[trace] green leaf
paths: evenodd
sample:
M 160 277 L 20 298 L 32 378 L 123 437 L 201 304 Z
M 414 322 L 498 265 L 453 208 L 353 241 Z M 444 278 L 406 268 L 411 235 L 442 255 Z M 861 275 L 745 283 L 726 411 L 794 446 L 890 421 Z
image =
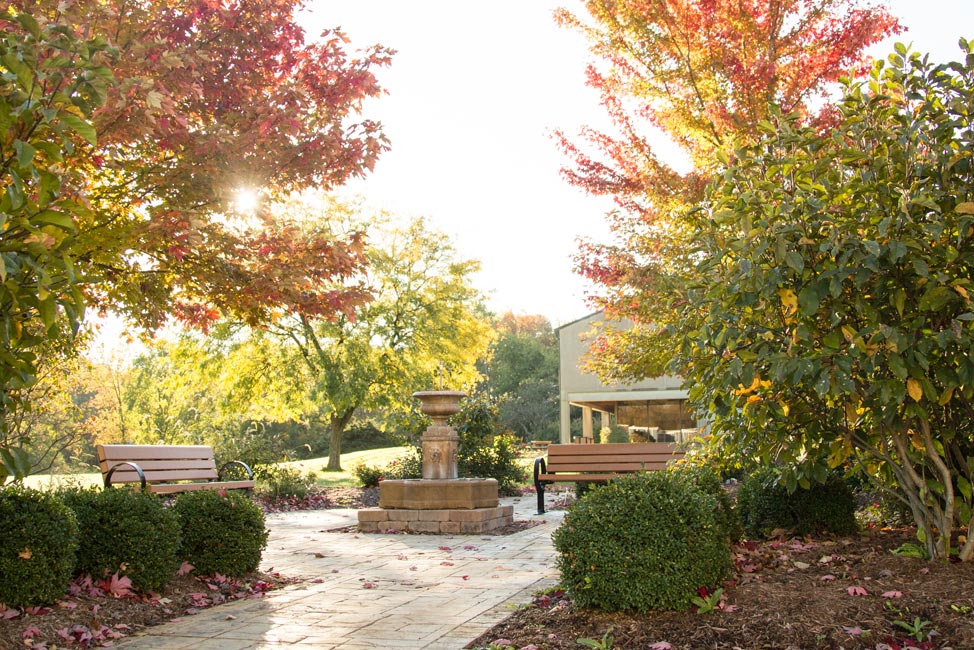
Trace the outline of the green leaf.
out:
M 44 225 L 52 225 L 72 233 L 77 231 L 76 225 L 70 215 L 54 210 L 45 210 L 32 217 L 31 222 Z
M 28 30 L 35 39 L 41 39 L 41 28 L 37 21 L 28 13 L 22 12 L 17 15 L 17 20 L 21 26 Z
M 22 167 L 27 167 L 33 160 L 35 152 L 35 148 L 31 145 L 18 139 L 14 141 L 14 148 L 17 155 L 18 164 Z
M 804 268 L 804 261 L 801 255 L 795 251 L 790 251 L 786 253 L 785 260 L 788 266 L 800 274 Z
M 58 114 L 59 119 L 74 130 L 76 133 L 93 145 L 97 145 L 97 134 L 95 129 L 91 124 L 79 117 L 71 113 L 61 110 Z

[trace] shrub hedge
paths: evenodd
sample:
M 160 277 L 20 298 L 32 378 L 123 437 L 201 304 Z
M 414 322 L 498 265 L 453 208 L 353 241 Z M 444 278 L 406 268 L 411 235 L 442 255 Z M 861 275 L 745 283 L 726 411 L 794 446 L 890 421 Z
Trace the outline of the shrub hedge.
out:
M 799 488 L 791 493 L 779 483 L 777 470 L 772 467 L 754 472 L 742 482 L 737 497 L 738 510 L 746 533 L 751 536 L 762 537 L 777 529 L 787 530 L 800 535 L 823 532 L 844 535 L 856 532 L 855 503 L 852 491 L 839 474 L 831 474 L 825 484 L 814 484 L 808 489 Z
M 179 520 L 181 532 L 179 557 L 193 565 L 199 575 L 208 575 L 218 573 L 230 577 L 240 577 L 257 569 L 268 538 L 263 512 L 250 498 L 238 492 L 230 491 L 197 490 L 180 494 L 173 502 L 172 508 Z
M 12 608 L 50 603 L 63 596 L 71 580 L 75 565 L 79 531 L 74 513 L 54 494 L 37 491 L 16 484 L 0 489 L 0 602 Z
M 61 493 L 62 498 L 75 514 L 82 533 L 77 554 L 77 571 L 97 577 L 105 577 L 117 573 L 130 578 L 134 587 L 141 591 L 154 591 L 163 588 L 174 576 L 178 567 L 177 551 L 179 543 L 180 527 L 174 511 L 164 506 L 159 496 L 150 493 L 124 488 L 98 490 L 67 490 Z
M 700 587 L 712 588 L 720 585 L 731 570 L 731 552 L 727 534 L 718 514 L 720 506 L 715 496 L 696 486 L 690 477 L 676 471 L 657 471 L 626 476 L 592 491 L 571 507 L 563 523 L 553 534 L 562 583 L 579 606 L 613 611 L 686 610 Z

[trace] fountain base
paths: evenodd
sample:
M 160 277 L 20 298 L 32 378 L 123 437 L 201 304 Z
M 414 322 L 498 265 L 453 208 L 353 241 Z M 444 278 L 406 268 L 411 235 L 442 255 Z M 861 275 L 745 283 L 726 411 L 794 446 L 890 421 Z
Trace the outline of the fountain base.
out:
M 380 508 L 358 511 L 359 529 L 363 532 L 403 531 L 446 534 L 485 533 L 513 523 L 513 506 L 499 506 L 497 481 L 493 479 L 473 478 L 457 479 L 422 479 L 388 480 L 380 483 Z

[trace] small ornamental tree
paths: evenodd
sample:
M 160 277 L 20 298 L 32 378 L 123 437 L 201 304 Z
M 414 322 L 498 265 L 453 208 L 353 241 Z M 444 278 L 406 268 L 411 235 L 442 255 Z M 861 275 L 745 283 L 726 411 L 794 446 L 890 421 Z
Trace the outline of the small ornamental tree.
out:
M 974 50 L 970 41 L 960 41 L 966 62 L 937 65 L 899 45 L 887 64 L 877 63 L 867 81 L 847 84 L 835 128 L 824 133 L 801 125 L 795 115 L 775 112 L 759 126 L 765 135 L 756 145 L 740 150 L 711 187 L 708 200 L 693 213 L 697 284 L 670 299 L 686 309 L 680 361 L 686 370 L 691 399 L 710 413 L 715 435 L 728 448 L 787 465 L 786 481 L 804 486 L 824 480 L 830 467 L 851 466 L 895 493 L 913 512 L 920 538 L 933 558 L 949 558 L 953 531 L 974 524 L 974 425 L 970 416 L 974 402 L 974 111 Z M 961 560 L 974 560 L 974 534 L 958 549 Z

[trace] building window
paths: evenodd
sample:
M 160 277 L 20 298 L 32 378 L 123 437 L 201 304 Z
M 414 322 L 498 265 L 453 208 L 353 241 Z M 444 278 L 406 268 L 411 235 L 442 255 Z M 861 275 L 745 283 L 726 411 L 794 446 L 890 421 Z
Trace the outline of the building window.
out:
M 654 400 L 621 402 L 617 406 L 616 413 L 617 423 L 628 426 L 630 431 L 643 437 L 648 441 L 671 442 L 687 442 L 697 435 L 698 429 L 695 417 L 687 408 L 686 400 L 679 399 Z

